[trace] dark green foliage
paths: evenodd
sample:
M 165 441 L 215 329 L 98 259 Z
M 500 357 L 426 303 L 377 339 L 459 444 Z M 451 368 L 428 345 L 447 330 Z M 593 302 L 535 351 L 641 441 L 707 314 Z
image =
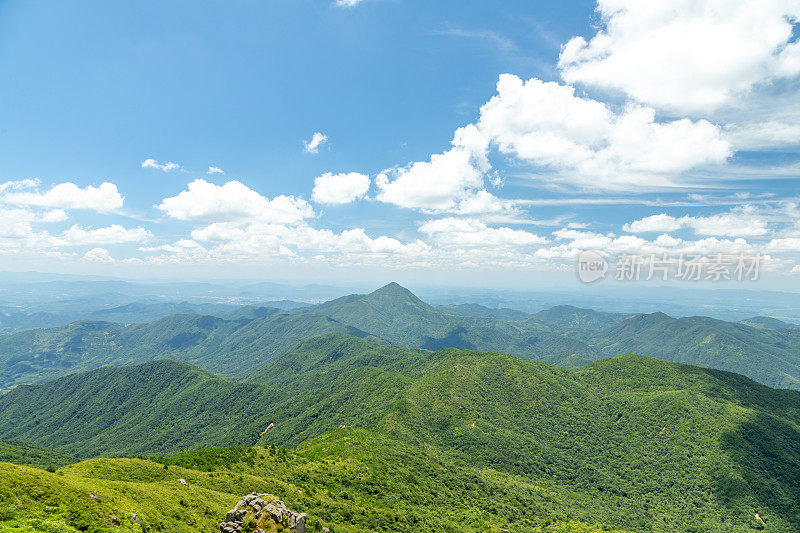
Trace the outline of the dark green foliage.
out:
M 59 467 L 76 462 L 77 459 L 62 454 L 47 448 L 30 443 L 18 440 L 4 440 L 0 442 L 0 462 L 6 462 L 34 466 L 50 470 L 54 470 Z
M 186 452 L 172 457 L 154 457 L 149 459 L 166 467 L 173 465 L 207 472 L 225 469 L 229 470 L 238 465 L 248 465 L 253 466 L 256 450 L 251 447 L 229 447 L 227 448 L 207 448 L 199 450 Z

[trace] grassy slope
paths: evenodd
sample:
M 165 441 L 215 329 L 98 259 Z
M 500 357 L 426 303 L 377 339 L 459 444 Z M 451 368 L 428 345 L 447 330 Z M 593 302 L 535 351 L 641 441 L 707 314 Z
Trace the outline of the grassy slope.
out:
M 409 483 L 398 475 L 411 472 L 390 462 L 383 465 L 358 457 L 362 439 L 353 432 L 341 430 L 298 454 L 281 449 L 207 450 L 159 460 L 164 464 L 138 459 L 97 459 L 62 468 L 55 474 L 27 467 L 4 464 L 0 470 L 0 530 L 5 531 L 128 531 L 207 532 L 216 530 L 222 517 L 243 494 L 253 491 L 272 493 L 293 508 L 309 513 L 309 531 L 320 531 L 323 524 L 335 532 L 414 531 L 469 532 L 494 531 L 512 525 L 515 532 L 592 533 L 601 530 L 569 519 L 572 515 L 581 514 L 575 501 L 563 502 L 549 491 L 518 480 L 476 473 L 465 486 L 462 474 L 426 464 L 427 470 L 418 473 L 421 483 Z M 210 464 L 214 467 L 201 471 L 179 465 Z M 121 526 L 111 527 L 111 514 L 118 518 Z M 452 487 L 441 487 L 441 480 L 453 481 Z M 134 523 L 132 515 L 136 513 L 142 525 Z M 335 449 L 341 452 L 336 458 L 329 452 Z M 177 479 L 187 480 L 187 485 L 178 484 Z M 344 432 L 353 438 L 343 441 Z M 516 498 L 526 497 L 523 506 Z M 570 509 L 557 508 L 561 503 Z

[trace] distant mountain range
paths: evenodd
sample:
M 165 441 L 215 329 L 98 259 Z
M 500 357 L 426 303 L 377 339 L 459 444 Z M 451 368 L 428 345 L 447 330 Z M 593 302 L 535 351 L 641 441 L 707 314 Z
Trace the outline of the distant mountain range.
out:
M 226 376 L 242 378 L 273 361 L 306 338 L 335 331 L 416 349 L 435 350 L 448 347 L 499 352 L 575 369 L 604 357 L 634 353 L 740 373 L 774 387 L 800 389 L 800 329 L 762 317 L 736 324 L 703 317 L 672 318 L 664 314 L 630 315 L 559 306 L 532 315 L 506 309 L 491 309 L 479 305 L 431 306 L 394 282 L 369 294 L 345 296 L 322 304 L 291 309 L 253 306 L 221 309 L 218 316 L 199 314 L 175 314 L 142 324 L 122 324 L 109 321 L 82 321 L 56 328 L 25 331 L 0 338 L 0 391 L 18 384 L 33 383 L 103 366 L 131 364 L 166 358 L 184 361 Z M 137 305 L 108 310 L 104 316 L 128 317 L 132 314 L 163 313 L 167 308 L 164 303 L 155 308 Z M 171 304 L 183 309 L 186 304 Z

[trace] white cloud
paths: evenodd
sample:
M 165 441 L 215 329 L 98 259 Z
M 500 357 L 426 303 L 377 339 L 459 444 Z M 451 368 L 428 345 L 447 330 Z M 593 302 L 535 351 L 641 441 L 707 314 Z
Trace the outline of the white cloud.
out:
M 102 263 L 111 263 L 115 262 L 113 258 L 107 249 L 99 248 L 94 248 L 84 253 L 83 259 L 88 261 Z
M 316 178 L 312 195 L 312 199 L 317 203 L 338 204 L 344 204 L 352 202 L 357 199 L 365 197 L 370 187 L 370 178 L 366 175 L 355 172 L 334 174 L 332 173 L 326 173 Z
M 497 86 L 497 95 L 482 107 L 478 127 L 482 135 L 498 147 L 501 152 L 558 173 L 561 180 L 589 188 L 610 189 L 637 186 L 669 186 L 679 184 L 679 174 L 702 165 L 724 162 L 731 154 L 730 146 L 723 138 L 720 128 L 705 120 L 695 121 L 684 119 L 668 122 L 657 122 L 653 109 L 630 105 L 623 112 L 615 113 L 601 102 L 576 96 L 573 87 L 532 79 L 525 82 L 516 76 L 505 74 L 500 76 Z
M 323 144 L 327 143 L 328 137 L 320 132 L 315 132 L 312 137 L 312 139 L 307 141 L 303 141 L 305 151 L 308 153 L 318 153 L 319 147 Z
M 597 10 L 603 19 L 601 29 L 588 42 L 582 37 L 574 37 L 562 49 L 558 65 L 565 81 L 621 90 L 637 100 L 666 109 L 688 112 L 704 112 L 729 103 L 759 85 L 800 74 L 800 41 L 791 42 L 794 26 L 800 18 L 800 5 L 794 0 L 678 0 L 668 1 L 598 0 Z
M 790 237 L 786 238 L 781 238 L 773 239 L 767 244 L 766 248 L 772 251 L 783 252 L 800 252 L 800 238 L 796 237 Z
M 180 169 L 181 167 L 178 163 L 168 162 L 162 164 L 158 163 L 155 159 L 148 158 L 141 163 L 141 168 L 148 168 L 159 169 L 165 172 Z
M 224 174 L 225 172 L 224 170 L 216 166 L 209 166 L 208 169 L 207 174 Z
M 339 7 L 353 7 L 359 4 L 365 0 L 335 0 L 334 4 Z
M 729 212 L 705 217 L 685 216 L 678 218 L 662 213 L 637 220 L 623 226 L 624 231 L 634 233 L 659 232 L 668 232 L 687 227 L 693 229 L 696 234 L 703 235 L 728 236 L 734 237 L 739 236 L 761 236 L 769 233 L 765 222 L 759 215 L 753 207 L 744 207 Z
M 17 190 L 34 188 L 40 184 L 40 181 L 37 179 L 25 179 L 21 180 L 14 180 L 5 182 L 0 184 L 0 194 L 4 193 L 10 190 Z
M 93 229 L 74 225 L 62 232 L 61 237 L 67 245 L 118 244 L 136 242 L 142 242 L 151 239 L 153 236 L 151 232 L 142 227 L 130 228 L 126 228 L 118 224 L 114 224 L 110 226 Z
M 574 87 L 533 79 L 525 81 L 514 75 L 504 74 L 499 77 L 496 94 L 481 108 L 479 121 L 456 130 L 450 150 L 431 156 L 429 161 L 412 162 L 405 167 L 386 170 L 376 178 L 379 201 L 433 213 L 451 212 L 465 214 L 514 210 L 515 203 L 498 199 L 485 190 L 485 179 L 492 167 L 488 157 L 488 148 L 494 145 L 503 155 L 512 156 L 536 169 L 531 178 L 543 183 L 560 182 L 600 190 L 670 187 L 685 185 L 684 173 L 696 168 L 725 162 L 732 152 L 719 127 L 705 120 L 693 121 L 686 119 L 663 122 L 656 121 L 654 109 L 632 105 L 617 113 L 601 102 L 576 96 Z M 492 176 L 492 182 L 498 181 L 498 176 Z
M 478 219 L 470 218 L 465 219 L 461 218 L 448 217 L 448 218 L 430 220 L 420 226 L 419 231 L 433 238 L 434 242 L 439 246 L 447 247 L 486 248 L 509 247 L 514 248 L 545 244 L 548 239 L 526 231 L 512 229 L 507 227 L 491 228 Z
M 655 232 L 665 232 L 674 231 L 680 229 L 685 225 L 682 220 L 663 213 L 649 216 L 623 225 L 623 231 L 634 233 Z
M 403 207 L 435 211 L 444 211 L 454 209 L 459 201 L 470 197 L 483 187 L 485 173 L 491 168 L 486 157 L 487 141 L 473 124 L 457 130 L 452 141 L 452 148 L 442 153 L 432 155 L 430 161 L 414 162 L 405 167 L 386 170 L 376 178 L 376 184 L 379 190 L 378 199 L 383 202 L 390 203 Z
M 219 186 L 201 179 L 197 179 L 187 184 L 187 190 L 181 191 L 177 196 L 166 198 L 156 207 L 170 217 L 181 220 L 220 221 L 260 221 L 293 224 L 314 216 L 313 209 L 304 199 L 291 196 L 278 196 L 270 200 L 238 181 L 229 181 Z
M 87 209 L 102 213 L 111 212 L 123 207 L 124 199 L 120 194 L 115 184 L 108 182 L 104 182 L 98 187 L 89 186 L 82 188 L 70 182 L 55 185 L 47 191 L 43 192 L 36 190 L 28 192 L 13 192 L 0 197 L 0 202 L 19 205 L 73 209 Z
M 793 123 L 778 119 L 766 121 L 757 121 L 740 125 L 732 124 L 726 127 L 726 136 L 737 149 L 746 150 L 755 150 L 791 146 L 800 144 L 800 123 Z

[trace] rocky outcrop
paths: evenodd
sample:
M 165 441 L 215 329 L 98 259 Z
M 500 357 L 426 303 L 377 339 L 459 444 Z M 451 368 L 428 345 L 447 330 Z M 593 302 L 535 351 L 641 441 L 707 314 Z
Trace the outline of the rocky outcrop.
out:
M 220 533 L 240 533 L 244 531 L 264 532 L 272 529 L 272 526 L 279 524 L 290 531 L 297 533 L 306 533 L 306 521 L 307 515 L 303 513 L 298 513 L 287 508 L 283 502 L 267 494 L 252 493 L 243 497 L 234 508 L 228 511 L 224 521 L 220 525 Z

